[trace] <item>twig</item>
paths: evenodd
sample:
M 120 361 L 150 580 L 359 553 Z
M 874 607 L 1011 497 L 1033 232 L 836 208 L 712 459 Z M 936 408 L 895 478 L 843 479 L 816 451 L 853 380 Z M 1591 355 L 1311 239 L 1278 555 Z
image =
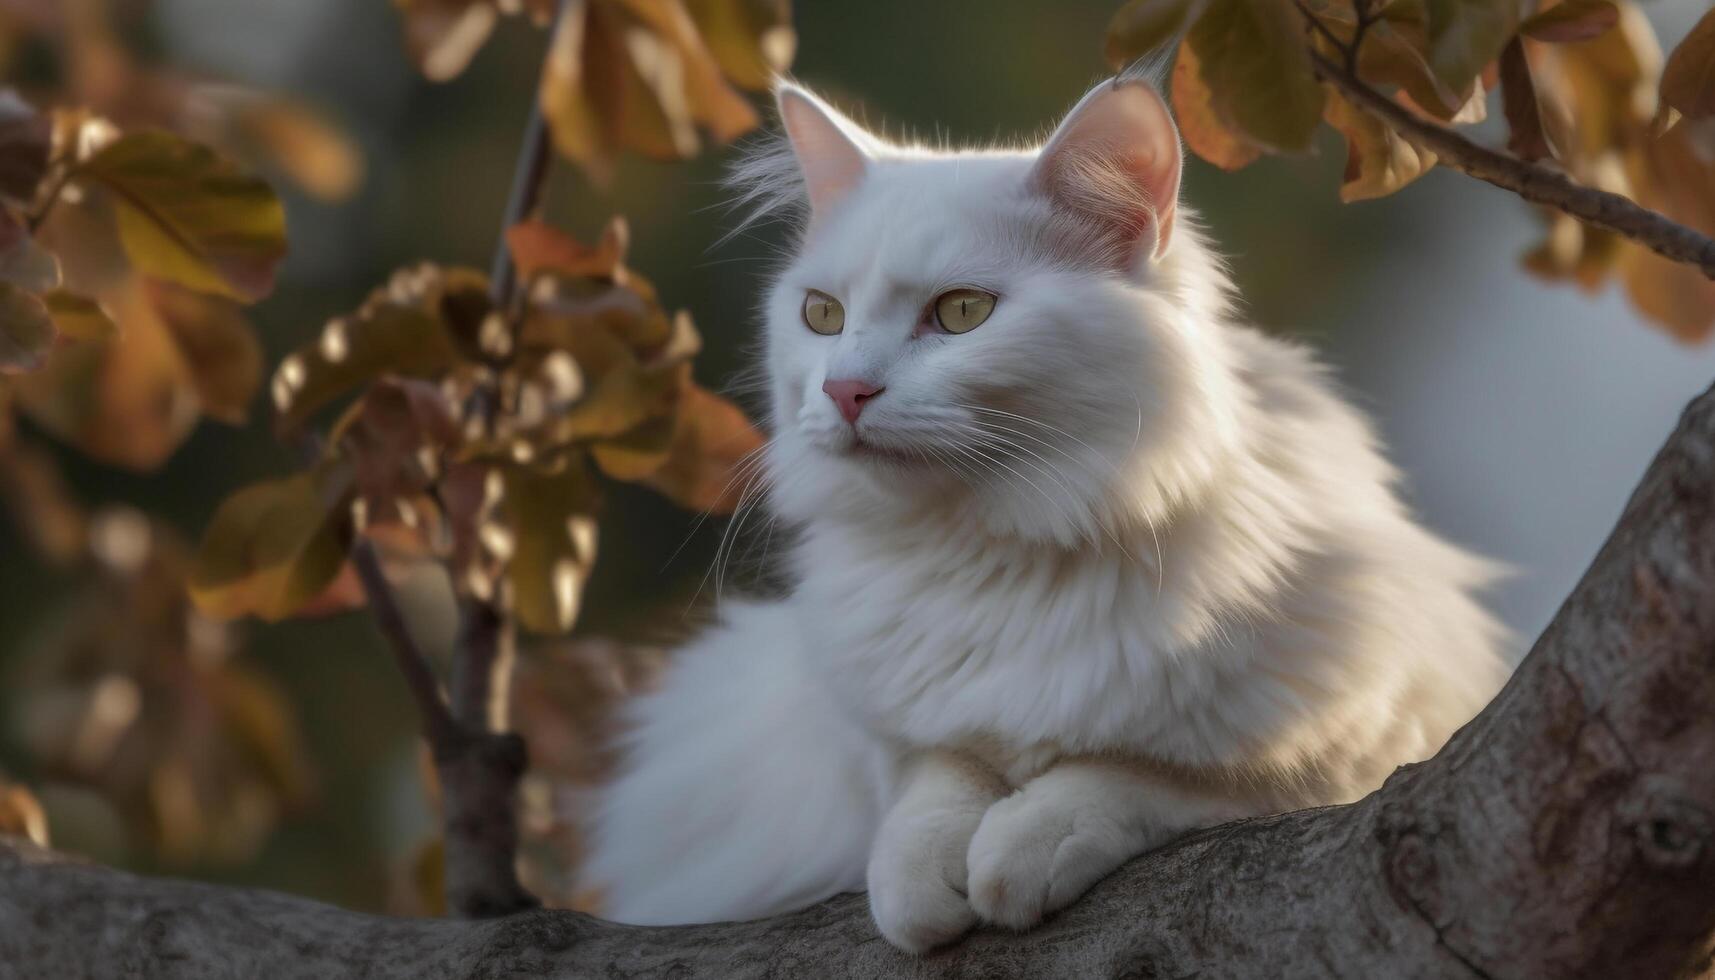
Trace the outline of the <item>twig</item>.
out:
M 360 535 L 351 550 L 350 559 L 362 585 L 372 616 L 392 651 L 396 662 L 417 704 L 425 735 L 436 758 L 444 757 L 458 740 L 458 726 L 443 696 L 428 659 L 414 639 L 390 583 L 386 578 L 373 542 Z
M 1313 49 L 1310 54 L 1318 75 L 1356 105 L 1379 118 L 1412 143 L 1434 152 L 1443 165 L 1511 192 L 1528 201 L 1557 209 L 1589 224 L 1623 236 L 1671 260 L 1695 266 L 1708 278 L 1715 279 L 1715 239 L 1678 223 L 1623 196 L 1578 184 L 1562 174 L 1478 145 L 1455 132 L 1420 117 L 1375 90 Z

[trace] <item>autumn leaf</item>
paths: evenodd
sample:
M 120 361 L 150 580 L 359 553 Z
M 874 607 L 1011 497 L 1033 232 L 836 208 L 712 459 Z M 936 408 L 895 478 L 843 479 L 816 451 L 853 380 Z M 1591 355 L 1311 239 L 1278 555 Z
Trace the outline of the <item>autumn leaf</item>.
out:
M 559 472 L 543 472 L 523 466 L 508 466 L 501 471 L 504 489 L 497 522 L 513 540 L 507 571 L 514 610 L 522 627 L 539 633 L 561 633 L 570 629 L 576 619 L 582 590 L 595 560 L 597 537 L 593 512 L 597 493 L 589 475 L 581 466 L 569 465 Z
M 329 321 L 317 339 L 282 359 L 271 381 L 271 394 L 277 415 L 275 428 L 283 434 L 299 428 L 314 412 L 355 388 L 384 375 L 427 378 L 437 377 L 460 363 L 463 357 L 442 314 L 442 302 L 449 279 L 459 281 L 479 274 L 425 265 L 396 273 L 389 285 L 375 291 L 356 313 Z
M 1715 10 L 1707 11 L 1667 60 L 1660 84 L 1661 100 L 1690 119 L 1699 119 L 1715 114 Z
M 1553 6 L 1539 11 L 1526 19 L 1519 25 L 1519 34 L 1537 41 L 1560 43 L 1584 41 L 1596 37 L 1614 26 L 1619 16 L 1618 8 L 1609 0 L 1563 0 Z
M 48 846 L 49 842 L 47 823 L 45 813 L 33 794 L 25 787 L 0 780 L 0 834 L 21 836 L 42 847 Z
M 595 247 L 584 245 L 562 231 L 541 220 L 526 220 L 506 230 L 506 241 L 521 275 L 527 279 L 541 272 L 553 272 L 563 276 L 604 278 L 610 280 L 618 278 L 629 243 L 629 230 L 624 218 L 616 216 L 609 221 Z
M 362 182 L 366 165 L 362 153 L 350 137 L 317 111 L 294 102 L 245 92 L 239 104 L 230 108 L 232 137 L 251 155 L 273 166 L 313 197 L 325 202 L 337 202 L 349 198 Z
M 41 369 L 45 364 L 56 335 L 55 325 L 41 299 L 11 283 L 0 281 L 0 374 L 32 372 Z
M 230 301 L 162 283 L 151 283 L 146 287 L 149 299 L 178 346 L 203 413 L 233 425 L 244 423 L 264 370 L 263 352 L 251 325 L 243 318 L 238 306 Z
M 1516 0 L 1425 0 L 1428 33 L 1429 61 L 1436 75 L 1447 88 L 1456 91 L 1464 91 L 1500 54 L 1502 49 L 1515 32 L 1517 13 Z
M 288 617 L 316 596 L 338 575 L 346 557 L 346 529 L 351 488 L 350 472 L 341 466 L 327 464 L 283 479 L 250 485 L 222 503 L 208 526 L 189 583 L 190 596 L 204 613 L 222 619 L 251 615 L 274 622 Z
M 491 0 L 393 0 L 404 21 L 407 48 L 423 75 L 433 81 L 447 81 L 462 73 L 476 53 L 489 38 L 505 4 Z M 527 7 L 533 19 L 539 24 L 546 23 L 557 0 L 528 0 Z M 513 2 L 510 7 L 517 9 L 521 6 Z
M 628 149 L 660 159 L 682 159 L 699 152 L 703 132 L 724 143 L 756 127 L 760 118 L 734 84 L 762 88 L 773 74 L 783 70 L 794 46 L 784 4 L 735 0 L 594 0 L 572 5 L 552 37 L 539 95 L 557 150 L 601 180 L 607 179 L 618 151 Z M 718 31 L 715 38 L 704 37 L 704 29 Z
M 200 291 L 214 293 L 249 302 L 272 292 L 276 267 L 286 252 L 284 208 L 266 182 L 245 173 L 207 148 L 159 130 L 122 136 L 73 170 L 75 175 L 106 188 L 115 199 L 120 235 L 128 255 L 142 273 Z
M 1116 70 L 1123 70 L 1140 58 L 1150 55 L 1170 43 L 1176 43 L 1188 26 L 1202 14 L 1209 0 L 1130 0 L 1114 14 L 1107 28 L 1104 45 L 1104 55 L 1108 64 Z
M 1545 126 L 1537 93 L 1522 41 L 1515 36 L 1502 51 L 1500 73 L 1503 106 L 1509 128 L 1508 149 L 1516 156 L 1529 162 L 1556 156 L 1557 152 Z
M 681 393 L 667 459 L 643 481 L 682 507 L 695 511 L 732 513 L 746 487 L 740 467 L 766 441 L 735 404 L 693 383 Z
M 1206 12 L 1192 27 L 1187 40 L 1195 53 L 1216 117 L 1227 128 L 1266 149 L 1277 152 L 1307 152 L 1322 115 L 1324 94 L 1314 75 L 1308 50 L 1303 42 L 1303 24 L 1288 4 L 1262 0 L 1212 0 Z
M 1188 42 L 1180 44 L 1170 83 L 1170 95 L 1174 114 L 1181 136 L 1196 155 L 1225 170 L 1237 170 L 1255 161 L 1263 151 L 1238 134 L 1226 128 L 1214 114 L 1209 90 L 1203 83 L 1195 51 Z
M 114 339 L 117 328 L 107 313 L 96 301 L 63 289 L 48 291 L 42 298 L 45 306 L 56 327 L 61 338 L 75 342 L 99 342 Z
M 1336 93 L 1331 93 L 1326 108 L 1326 121 L 1346 137 L 1348 149 L 1346 167 L 1340 192 L 1341 200 L 1347 203 L 1389 195 L 1415 180 L 1435 164 L 1435 155 L 1402 138 L 1386 123 L 1347 101 Z

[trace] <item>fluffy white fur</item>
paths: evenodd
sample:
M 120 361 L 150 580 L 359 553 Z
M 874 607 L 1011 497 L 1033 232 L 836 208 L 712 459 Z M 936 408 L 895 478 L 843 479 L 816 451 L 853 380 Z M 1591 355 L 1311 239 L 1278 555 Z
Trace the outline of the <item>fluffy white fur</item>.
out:
M 913 952 L 950 941 L 980 921 L 1025 928 L 1073 899 L 1128 858 L 1187 830 L 1238 817 L 1360 797 L 1400 764 L 1428 756 L 1494 692 L 1503 676 L 1502 631 L 1471 597 L 1492 570 L 1411 520 L 1370 427 L 1305 350 L 1234 322 L 1225 274 L 1177 202 L 1180 147 L 1167 113 L 1148 84 L 1123 78 L 1092 91 L 1039 151 L 941 152 L 884 144 L 797 87 L 779 92 L 791 153 L 752 157 L 744 196 L 761 207 L 808 204 L 806 232 L 766 303 L 773 431 L 766 464 L 773 508 L 799 529 L 788 599 L 726 608 L 722 625 L 680 652 L 661 689 L 634 704 L 625 767 L 596 813 L 588 874 L 619 921 L 667 924 L 763 916 L 866 885 L 881 933 Z M 940 292 L 977 287 L 1000 297 L 989 321 L 961 336 L 938 331 L 924 313 Z M 832 377 L 884 386 L 849 426 L 820 387 Z M 800 313 L 811 288 L 841 300 L 846 324 L 837 337 L 811 332 Z

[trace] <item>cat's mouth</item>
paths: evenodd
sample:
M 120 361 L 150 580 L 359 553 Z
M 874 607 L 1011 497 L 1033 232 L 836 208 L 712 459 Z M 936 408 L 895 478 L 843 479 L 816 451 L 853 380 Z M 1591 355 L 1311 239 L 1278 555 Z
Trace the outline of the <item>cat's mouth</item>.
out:
M 905 449 L 883 445 L 855 436 L 839 450 L 840 454 L 851 457 L 878 461 L 901 466 L 920 467 L 927 464 L 928 459 L 925 454 Z

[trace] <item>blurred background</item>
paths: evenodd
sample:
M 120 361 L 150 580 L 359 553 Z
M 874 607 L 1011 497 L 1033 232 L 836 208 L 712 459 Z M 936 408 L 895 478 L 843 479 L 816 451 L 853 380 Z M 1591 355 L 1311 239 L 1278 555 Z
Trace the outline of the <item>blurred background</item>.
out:
M 1409 498 L 1433 528 L 1518 570 L 1492 597 L 1499 614 L 1527 640 L 1542 627 L 1585 566 L 1685 402 L 1715 379 L 1715 347 L 1685 347 L 1645 324 L 1614 289 L 1593 296 L 1526 276 L 1516 258 L 1540 236 L 1539 222 L 1514 197 L 1440 168 L 1397 196 L 1347 207 L 1336 196 L 1344 153 L 1329 132 L 1312 159 L 1269 159 L 1233 175 L 1190 161 L 1185 194 L 1228 254 L 1254 321 L 1316 346 L 1379 425 L 1407 477 Z M 396 11 L 381 0 L 156 0 L 136 39 L 149 58 L 290 94 L 328 114 L 362 149 L 367 173 L 354 198 L 328 205 L 287 188 L 292 251 L 276 294 L 251 311 L 272 365 L 400 266 L 419 260 L 487 267 L 547 36 L 519 18 L 507 18 L 467 72 L 448 85 L 425 82 L 406 58 Z M 398 877 L 433 824 L 419 777 L 413 710 L 375 631 L 362 613 L 270 626 L 243 624 L 245 661 L 284 687 L 303 732 L 304 793 L 285 810 L 272 836 L 219 854 L 192 847 L 171 858 L 135 840 L 96 795 L 34 772 L 18 697 L 37 653 L 80 615 L 75 577 L 38 560 L 16 525 L 0 524 L 0 769 L 39 789 L 59 846 L 128 867 L 280 888 L 364 909 L 397 907 Z M 884 130 L 984 142 L 1041 135 L 1102 72 L 1102 34 L 1119 0 L 838 3 L 798 1 L 796 75 Z M 689 308 L 707 343 L 696 369 L 702 383 L 740 398 L 755 331 L 753 308 L 779 234 L 765 227 L 726 242 L 719 176 L 732 151 L 718 148 L 684 164 L 624 158 L 610 187 L 595 188 L 571 167 L 558 166 L 549 191 L 549 215 L 588 242 L 612 213 L 627 215 L 634 235 L 630 264 L 655 281 L 668 308 Z M 723 531 L 644 492 L 616 492 L 578 634 L 654 643 L 681 631 Z M 246 429 L 205 422 L 160 471 L 137 475 L 56 450 L 73 488 L 89 503 L 126 502 L 160 515 L 194 542 L 218 502 L 242 483 L 291 470 L 293 457 L 267 435 L 267 412 L 259 400 Z M 1703 11 L 1698 0 L 1663 0 L 1647 10 L 1669 44 Z M 453 622 L 435 604 L 419 604 L 418 631 L 430 642 L 449 642 Z M 538 650 L 525 650 L 526 678 L 547 676 L 554 662 Z

